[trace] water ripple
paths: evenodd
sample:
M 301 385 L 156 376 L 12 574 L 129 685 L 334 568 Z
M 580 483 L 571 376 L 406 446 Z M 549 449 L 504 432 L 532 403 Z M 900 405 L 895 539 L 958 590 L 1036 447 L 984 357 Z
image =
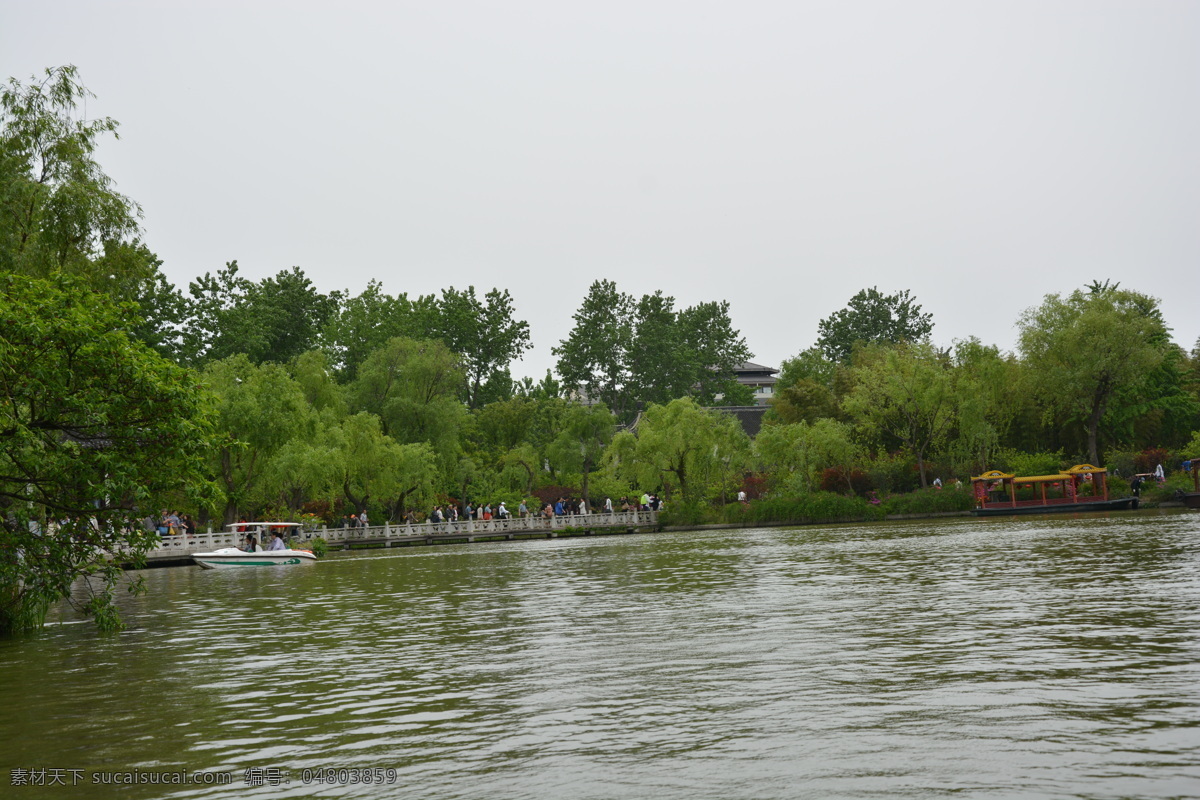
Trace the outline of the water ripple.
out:
M 176 569 L 147 572 L 150 596 L 121 600 L 132 629 L 112 638 L 75 623 L 0 645 L 0 731 L 4 766 L 229 771 L 236 775 L 230 787 L 130 787 L 123 797 L 749 798 L 908 797 L 1200 797 L 1200 514 L 1111 514 L 1059 519 L 963 520 L 695 533 L 340 553 L 308 569 L 224 571 Z M 393 769 L 387 785 L 303 784 L 304 769 Z M 288 769 L 287 786 L 244 786 L 242 772 L 251 767 Z M 72 796 L 105 796 L 112 788 L 79 786 Z M 23 796 L 53 796 L 31 786 Z

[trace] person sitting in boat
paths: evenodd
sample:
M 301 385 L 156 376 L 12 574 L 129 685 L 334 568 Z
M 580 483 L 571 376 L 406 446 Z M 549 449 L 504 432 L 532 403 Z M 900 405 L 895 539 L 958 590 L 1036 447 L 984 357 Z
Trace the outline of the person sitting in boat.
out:
M 273 534 L 273 539 L 268 549 L 272 551 L 279 550 L 284 550 L 288 549 L 283 540 L 280 532 L 276 531 Z
M 247 534 L 244 547 L 242 549 L 246 552 L 253 553 L 259 550 L 256 538 L 253 534 Z

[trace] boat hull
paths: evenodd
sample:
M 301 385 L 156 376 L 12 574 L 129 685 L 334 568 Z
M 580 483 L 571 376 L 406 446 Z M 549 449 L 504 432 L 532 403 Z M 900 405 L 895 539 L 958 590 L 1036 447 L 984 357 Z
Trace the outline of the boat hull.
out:
M 1182 498 L 1182 501 L 1186 507 L 1194 509 L 1200 509 L 1200 492 L 1194 492 L 1190 493 L 1185 493 Z
M 1138 498 L 1128 497 L 1117 499 L 1074 503 L 1036 504 L 1012 506 L 997 504 L 982 508 L 971 509 L 971 513 L 976 516 L 999 516 L 1056 513 L 1072 513 L 1123 510 L 1138 507 Z
M 286 566 L 296 566 L 316 563 L 316 558 L 311 552 L 296 550 L 279 550 L 250 553 L 234 548 L 228 548 L 209 553 L 193 554 L 192 559 L 201 567 L 207 569 L 219 569 L 239 567 Z

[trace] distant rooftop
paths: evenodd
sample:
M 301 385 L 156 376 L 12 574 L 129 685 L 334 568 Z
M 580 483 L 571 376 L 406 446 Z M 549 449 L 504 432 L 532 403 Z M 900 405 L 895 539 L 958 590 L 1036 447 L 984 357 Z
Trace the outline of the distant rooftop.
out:
M 747 361 L 739 364 L 734 367 L 734 372 L 739 373 L 763 373 L 771 375 L 781 370 L 761 365 Z

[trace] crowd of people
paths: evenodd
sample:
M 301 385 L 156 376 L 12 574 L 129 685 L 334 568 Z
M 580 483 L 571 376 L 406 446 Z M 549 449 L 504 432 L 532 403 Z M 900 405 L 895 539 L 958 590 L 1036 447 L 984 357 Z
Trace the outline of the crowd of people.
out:
M 148 532 L 155 532 L 161 536 L 185 534 L 190 537 L 196 536 L 196 525 L 190 514 L 180 515 L 177 511 L 164 509 L 157 515 L 146 516 L 142 524 Z
M 552 503 L 548 502 L 540 509 L 522 500 L 516 509 L 515 517 L 521 519 L 539 516 L 550 518 L 566 516 L 649 510 L 659 511 L 664 507 L 657 495 L 646 493 L 639 498 L 622 496 L 616 503 L 610 498 L 606 498 L 601 508 L 593 508 L 586 499 L 561 497 Z M 505 520 L 514 518 L 514 514 L 503 501 L 495 504 L 489 503 L 442 504 L 435 505 L 424 520 L 433 523 L 457 522 L 469 519 L 476 521 Z M 357 515 L 348 514 L 343 518 L 342 527 L 351 529 L 369 526 L 366 510 Z M 421 521 L 415 512 L 409 510 L 404 517 L 405 524 L 416 524 Z

